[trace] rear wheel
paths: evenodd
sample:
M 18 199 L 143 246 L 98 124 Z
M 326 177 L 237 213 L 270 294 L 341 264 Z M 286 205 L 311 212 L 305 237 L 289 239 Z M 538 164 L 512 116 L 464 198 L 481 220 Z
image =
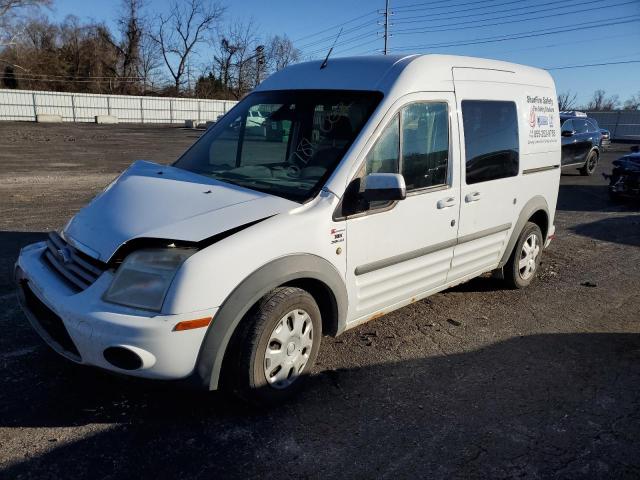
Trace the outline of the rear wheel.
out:
M 526 288 L 533 280 L 538 270 L 540 263 L 544 240 L 540 229 L 538 225 L 532 222 L 527 222 L 504 269 L 504 277 L 506 282 L 513 288 Z
M 236 394 L 245 400 L 257 405 L 268 405 L 282 402 L 300 389 L 314 364 L 320 346 L 322 327 L 320 311 L 313 297 L 307 291 L 293 287 L 279 287 L 265 296 L 243 321 L 234 344 L 234 350 L 231 354 L 232 361 L 227 365 L 224 374 Z
M 581 175 L 586 176 L 592 176 L 595 171 L 597 166 L 598 160 L 598 153 L 594 150 L 592 150 L 587 157 L 587 159 L 584 165 L 580 170 Z

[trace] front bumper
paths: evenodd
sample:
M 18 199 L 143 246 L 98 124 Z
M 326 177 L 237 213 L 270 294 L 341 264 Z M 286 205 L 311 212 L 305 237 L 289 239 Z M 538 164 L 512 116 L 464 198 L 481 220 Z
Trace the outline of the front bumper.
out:
M 186 378 L 193 372 L 201 345 L 207 328 L 178 331 L 173 330 L 177 322 L 215 316 L 217 308 L 174 315 L 164 315 L 115 305 L 102 301 L 101 296 L 111 283 L 112 273 L 107 270 L 90 286 L 80 293 L 69 286 L 43 262 L 42 256 L 46 245 L 42 242 L 24 247 L 15 266 L 15 278 L 18 285 L 18 298 L 29 321 L 42 338 L 56 351 L 72 361 L 138 377 L 169 380 Z M 136 354 L 141 361 L 137 368 L 119 368 L 105 359 L 104 353 L 110 347 L 123 348 Z

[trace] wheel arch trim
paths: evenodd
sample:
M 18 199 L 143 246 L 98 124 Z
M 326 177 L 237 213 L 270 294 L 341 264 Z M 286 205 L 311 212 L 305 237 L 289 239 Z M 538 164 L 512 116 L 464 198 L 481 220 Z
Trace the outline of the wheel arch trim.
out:
M 277 287 L 298 280 L 310 279 L 323 283 L 330 291 L 334 300 L 337 313 L 336 325 L 333 333 L 338 334 L 345 330 L 348 304 L 347 290 L 344 281 L 334 266 L 326 260 L 318 256 L 310 254 L 294 254 L 278 258 L 260 267 L 241 282 L 225 300 L 210 324 L 201 345 L 192 379 L 194 383 L 215 391 L 219 386 L 224 358 L 234 332 L 250 308 L 267 293 Z
M 544 212 L 547 218 L 547 234 L 542 242 L 546 242 L 546 237 L 551 227 L 551 220 L 548 205 L 544 197 L 538 195 L 533 197 L 523 206 L 513 229 L 505 250 L 499 264 L 500 268 L 504 266 L 509 259 L 521 232 L 527 222 L 536 212 L 540 211 Z

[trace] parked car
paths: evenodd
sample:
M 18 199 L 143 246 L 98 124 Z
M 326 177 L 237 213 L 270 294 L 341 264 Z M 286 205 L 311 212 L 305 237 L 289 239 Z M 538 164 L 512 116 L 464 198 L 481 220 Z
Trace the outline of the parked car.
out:
M 601 149 L 602 135 L 599 128 L 595 120 L 588 118 L 583 112 L 561 112 L 560 116 L 562 141 L 562 167 L 577 167 L 582 175 L 589 176 L 595 172 L 599 159 Z
M 246 117 L 244 121 L 247 128 L 254 127 L 262 127 L 265 122 L 266 118 L 262 114 L 261 112 L 256 109 L 248 111 Z M 236 119 L 237 120 L 233 122 L 232 127 L 238 130 L 242 124 L 240 120 Z
M 619 201 L 625 198 L 631 198 L 640 199 L 640 152 L 637 146 L 633 146 L 630 153 L 612 162 L 614 166 L 611 175 L 603 174 L 604 178 L 609 180 L 609 193 L 611 198 L 615 201 Z
M 537 275 L 544 247 L 552 240 L 560 174 L 561 143 L 554 81 L 546 71 L 499 61 L 440 55 L 342 58 L 294 65 L 271 76 L 196 141 L 172 166 L 137 161 L 48 240 L 23 247 L 14 270 L 21 304 L 32 326 L 54 350 L 72 361 L 128 375 L 158 379 L 182 379 L 212 390 L 224 387 L 255 403 L 275 403 L 299 389 L 314 364 L 323 335 L 335 336 L 406 305 L 490 271 L 499 271 L 511 288 L 526 288 Z M 267 137 L 267 131 L 238 132 L 232 125 L 243 124 L 254 110 L 270 111 L 270 122 L 284 133 Z M 530 112 L 530 122 L 517 113 Z

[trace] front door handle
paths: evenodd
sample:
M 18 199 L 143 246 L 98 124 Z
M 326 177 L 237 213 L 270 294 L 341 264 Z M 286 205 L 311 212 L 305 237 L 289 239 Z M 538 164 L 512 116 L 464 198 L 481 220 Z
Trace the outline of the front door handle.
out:
M 456 205 L 456 201 L 455 197 L 447 197 L 449 198 L 442 199 L 437 202 L 437 207 L 438 209 L 442 209 L 454 206 Z
M 465 196 L 465 203 L 469 203 L 481 200 L 481 194 L 479 191 L 475 191 L 470 193 Z

